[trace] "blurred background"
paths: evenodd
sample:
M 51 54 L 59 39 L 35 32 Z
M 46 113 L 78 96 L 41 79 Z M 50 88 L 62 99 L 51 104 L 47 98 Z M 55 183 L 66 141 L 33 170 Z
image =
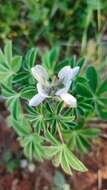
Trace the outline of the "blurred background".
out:
M 76 55 L 78 57 L 84 56 L 87 60 L 87 64 L 93 64 L 101 74 L 101 79 L 105 78 L 107 71 L 107 0 L 50 0 L 0 0 L 0 48 L 2 48 L 6 39 L 11 39 L 13 42 L 13 52 L 24 55 L 27 50 L 33 46 L 38 47 L 42 50 L 47 47 L 50 48 L 57 45 L 61 47 L 61 56 L 67 56 Z M 15 133 L 12 129 L 7 127 L 8 125 L 6 118 L 9 113 L 6 109 L 4 101 L 0 95 L 0 190 L 79 190 L 95 190 L 99 189 L 106 190 L 107 188 L 107 122 L 103 122 L 99 120 L 94 120 L 89 122 L 89 125 L 100 127 L 102 131 L 102 135 L 94 141 L 91 151 L 86 155 L 82 156 L 81 159 L 86 164 L 89 170 L 86 174 L 74 173 L 73 177 L 66 176 L 62 171 L 61 168 L 55 169 L 50 162 L 38 163 L 39 162 L 30 163 L 27 161 L 19 144 Z

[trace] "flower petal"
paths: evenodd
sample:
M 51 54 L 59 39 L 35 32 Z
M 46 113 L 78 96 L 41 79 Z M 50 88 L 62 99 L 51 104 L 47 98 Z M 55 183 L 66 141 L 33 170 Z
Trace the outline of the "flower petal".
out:
M 59 71 L 58 75 L 59 79 L 63 79 L 70 73 L 71 69 L 71 67 L 70 66 L 66 66 L 64 67 Z
M 44 84 L 45 82 L 48 78 L 48 74 L 46 70 L 43 66 L 39 65 L 36 65 L 36 66 L 32 68 L 32 73 L 34 77 L 35 79 L 36 77 L 36 80 Z
M 41 83 L 38 83 L 37 85 L 37 89 L 39 94 L 44 97 L 48 97 L 48 88 L 43 86 Z
M 29 105 L 32 106 L 37 106 L 41 103 L 43 102 L 43 101 L 46 97 L 41 96 L 40 94 L 36 94 L 29 102 Z
M 62 88 L 58 89 L 55 94 L 55 95 L 59 95 L 58 96 L 62 94 L 67 93 L 69 89 L 72 82 L 70 81 L 68 81 L 68 84 L 67 82 L 64 88 Z
M 79 73 L 80 67 L 78 66 L 73 68 L 72 68 L 70 72 L 70 80 L 71 80 Z
M 79 66 L 72 68 L 70 66 L 66 66 L 62 68 L 58 74 L 59 79 L 63 80 L 63 84 L 66 85 L 70 80 L 74 80 L 73 79 L 78 73 L 80 69 L 80 67 Z
M 77 102 L 76 98 L 68 93 L 64 93 L 60 95 L 61 99 L 68 105 L 73 108 L 77 107 Z

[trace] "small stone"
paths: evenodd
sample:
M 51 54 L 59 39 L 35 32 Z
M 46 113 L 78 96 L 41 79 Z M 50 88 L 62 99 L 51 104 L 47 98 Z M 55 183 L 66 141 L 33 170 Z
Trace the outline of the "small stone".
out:
M 26 159 L 24 159 L 20 161 L 20 167 L 24 169 L 25 168 L 28 166 L 28 163 Z
M 35 166 L 33 163 L 30 163 L 28 166 L 28 168 L 29 172 L 33 173 L 34 172 L 36 167 Z

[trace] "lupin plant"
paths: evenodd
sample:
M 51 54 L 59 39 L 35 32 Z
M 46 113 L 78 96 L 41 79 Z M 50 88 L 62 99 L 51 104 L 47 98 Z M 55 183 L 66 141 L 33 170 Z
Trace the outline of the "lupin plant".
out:
M 46 49 L 44 53 L 37 48 L 33 48 L 28 51 L 24 57 L 12 54 L 12 45 L 11 41 L 7 41 L 4 47 L 4 51 L 0 50 L 0 75 L 1 95 L 4 98 L 6 106 L 10 113 L 7 119 L 7 122 L 10 127 L 14 128 L 18 136 L 20 143 L 24 150 L 24 154 L 31 160 L 35 159 L 42 162 L 44 160 L 52 160 L 52 162 L 56 167 L 61 166 L 65 173 L 72 175 L 72 169 L 82 172 L 88 171 L 87 169 L 81 161 L 74 155 L 78 153 L 81 154 L 86 153 L 90 147 L 90 139 L 97 137 L 101 133 L 98 128 L 87 127 L 87 122 L 94 117 L 98 117 L 104 120 L 107 120 L 107 96 L 106 98 L 107 90 L 107 79 L 98 82 L 98 73 L 93 66 L 86 67 L 86 62 L 85 58 L 81 58 L 77 61 L 74 57 L 61 60 L 59 56 L 60 52 L 58 47 L 53 48 L 50 50 Z

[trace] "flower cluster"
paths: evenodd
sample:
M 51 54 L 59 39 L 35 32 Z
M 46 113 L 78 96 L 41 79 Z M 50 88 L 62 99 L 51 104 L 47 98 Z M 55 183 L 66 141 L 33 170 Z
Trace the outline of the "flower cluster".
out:
M 79 72 L 79 67 L 71 68 L 70 66 L 66 66 L 62 68 L 58 74 L 58 77 L 53 77 L 53 79 L 51 80 L 48 74 L 48 73 L 44 67 L 40 65 L 36 65 L 36 66 L 32 68 L 32 73 L 36 80 L 38 81 L 37 86 L 38 94 L 37 94 L 29 101 L 29 105 L 33 106 L 37 106 L 47 98 L 49 98 L 55 96 L 59 97 L 69 106 L 75 108 L 73 107 L 77 107 L 77 101 L 75 97 L 68 93 L 68 91 L 71 85 L 72 81 L 74 78 Z

